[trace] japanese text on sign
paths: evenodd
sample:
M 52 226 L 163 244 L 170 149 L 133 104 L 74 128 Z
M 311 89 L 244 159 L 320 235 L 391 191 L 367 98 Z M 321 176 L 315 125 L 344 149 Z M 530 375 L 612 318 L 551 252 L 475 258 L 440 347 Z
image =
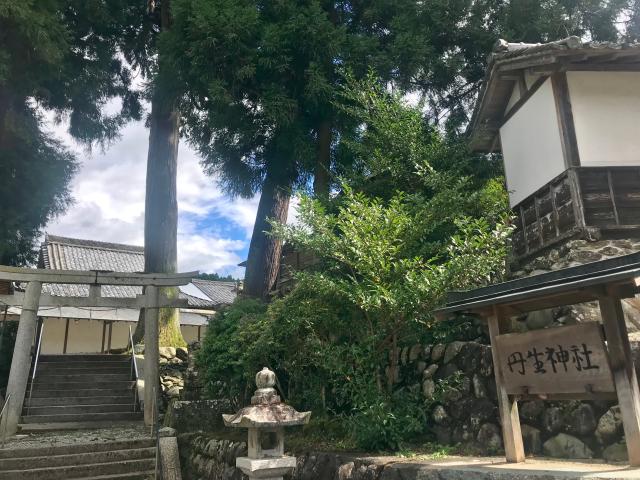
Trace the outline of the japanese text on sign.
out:
M 611 392 L 615 391 L 605 346 L 598 323 L 586 323 L 584 324 L 515 334 L 499 335 L 495 340 L 504 385 L 508 393 L 519 394 L 527 393 L 534 394 L 578 394 L 588 392 Z

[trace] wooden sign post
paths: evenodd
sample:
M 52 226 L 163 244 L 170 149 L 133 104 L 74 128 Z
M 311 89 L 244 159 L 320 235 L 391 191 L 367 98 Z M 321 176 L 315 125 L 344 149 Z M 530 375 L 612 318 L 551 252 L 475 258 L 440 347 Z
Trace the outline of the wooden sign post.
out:
M 599 300 L 603 324 L 593 322 L 516 334 L 510 333 L 500 334 L 501 326 L 509 318 L 497 307 L 493 307 L 494 314 L 488 317 L 497 390 L 506 457 L 508 462 L 521 462 L 525 459 L 517 405 L 518 398 L 537 398 L 547 400 L 579 400 L 617 397 L 622 417 L 630 465 L 640 467 L 640 395 L 620 299 L 603 295 Z M 606 341 L 602 331 L 604 326 Z

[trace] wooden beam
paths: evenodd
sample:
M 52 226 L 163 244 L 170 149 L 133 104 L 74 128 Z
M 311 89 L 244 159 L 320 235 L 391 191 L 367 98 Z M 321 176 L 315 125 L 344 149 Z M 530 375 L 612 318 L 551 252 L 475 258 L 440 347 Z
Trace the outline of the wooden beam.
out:
M 66 318 L 65 326 L 65 330 L 63 348 L 63 354 L 67 354 L 68 341 L 69 329 L 70 319 Z
M 108 334 L 107 353 L 109 353 L 111 352 L 112 344 L 112 328 L 113 322 L 107 322 Z
M 612 297 L 606 297 L 599 300 L 600 311 L 605 330 L 610 362 L 616 388 L 624 430 L 630 466 L 640 466 L 640 395 L 636 373 L 630 347 L 623 309 L 620 299 Z
M 0 280 L 4 280 L 21 282 L 38 281 L 45 283 L 80 284 L 118 285 L 139 286 L 177 286 L 189 284 L 192 278 L 198 275 L 198 271 L 172 274 L 152 273 L 115 272 L 36 269 L 0 265 Z
M 577 168 L 569 168 L 567 172 L 567 178 L 569 183 L 575 222 L 576 226 L 581 229 L 586 226 L 586 222 L 584 212 L 584 206 L 578 174 Z
M 573 117 L 569 90 L 566 73 L 564 72 L 551 74 L 552 87 L 558 121 L 560 132 L 560 136 L 565 164 L 566 168 L 572 167 L 580 165 L 580 161 Z
M 544 84 L 548 77 L 543 75 L 542 77 L 538 78 L 526 92 L 520 96 L 519 100 L 516 102 L 514 104 L 503 117 L 500 123 L 499 128 L 506 124 L 522 107 L 536 92 L 540 87 Z
M 139 295 L 135 298 L 103 297 L 68 297 L 54 296 L 42 293 L 40 307 L 72 307 L 89 308 L 93 307 L 138 309 L 143 308 L 188 308 L 188 299 L 172 299 L 163 294 L 159 295 L 158 301 L 158 305 L 151 305 L 144 294 Z M 17 292 L 13 295 L 0 295 L 0 302 L 10 306 L 21 306 L 24 302 L 24 294 L 21 292 Z
M 515 399 L 509 397 L 502 385 L 502 374 L 495 339 L 500 333 L 500 324 L 505 318 L 496 307 L 493 314 L 488 317 L 489 332 L 491 343 L 496 387 L 503 434 L 503 440 L 507 462 L 518 463 L 523 462 L 525 458 L 522 436 L 519 417 L 517 403 Z

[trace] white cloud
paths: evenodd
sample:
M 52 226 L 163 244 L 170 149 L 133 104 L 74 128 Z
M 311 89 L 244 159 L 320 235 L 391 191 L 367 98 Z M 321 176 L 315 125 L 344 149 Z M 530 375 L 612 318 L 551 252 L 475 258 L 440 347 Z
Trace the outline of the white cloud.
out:
M 148 131 L 141 121 L 127 126 L 123 131 L 120 139 L 104 151 L 87 152 L 76 145 L 66 133 L 64 125 L 51 125 L 52 132 L 66 143 L 81 158 L 81 166 L 71 185 L 72 192 L 75 202 L 65 214 L 55 219 L 47 226 L 46 231 L 57 235 L 122 243 L 142 245 L 144 240 L 144 203 Z M 179 269 L 184 271 L 193 270 L 224 273 L 243 274 L 236 264 L 243 260 L 250 236 L 242 238 L 227 238 L 218 231 L 215 225 L 204 230 L 199 227 L 199 221 L 204 220 L 209 216 L 218 216 L 248 232 L 253 228 L 257 200 L 231 200 L 223 195 L 212 178 L 208 177 L 202 172 L 197 155 L 187 145 L 181 144 L 179 154 L 179 164 L 177 182 L 179 211 L 178 254 Z
M 45 229 L 49 234 L 138 245 L 144 244 L 144 208 L 148 131 L 142 122 L 132 123 L 125 128 L 120 139 L 104 151 L 98 149 L 88 152 L 76 144 L 66 132 L 66 125 L 56 125 L 50 120 L 50 130 L 74 150 L 81 161 L 81 167 L 70 185 L 75 202 L 65 214 L 53 220 Z M 231 198 L 220 191 L 215 180 L 203 174 L 198 155 L 183 141 L 179 148 L 177 185 L 179 214 L 178 239 L 178 262 L 180 271 L 198 270 L 243 276 L 243 269 L 236 265 L 245 259 L 252 233 L 259 200 L 259 194 L 250 199 Z M 289 209 L 289 222 L 295 221 L 295 209 L 298 204 L 298 198 L 293 196 Z

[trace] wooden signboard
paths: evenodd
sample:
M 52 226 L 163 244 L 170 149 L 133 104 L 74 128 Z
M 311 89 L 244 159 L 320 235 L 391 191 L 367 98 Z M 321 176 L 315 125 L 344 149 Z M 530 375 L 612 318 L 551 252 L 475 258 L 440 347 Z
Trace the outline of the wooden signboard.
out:
M 531 394 L 535 395 L 570 394 L 578 397 L 596 393 L 608 393 L 615 392 L 614 382 L 600 325 L 594 322 L 548 329 L 518 334 L 507 334 L 495 336 L 495 340 L 502 377 L 502 385 L 508 394 L 523 395 Z

